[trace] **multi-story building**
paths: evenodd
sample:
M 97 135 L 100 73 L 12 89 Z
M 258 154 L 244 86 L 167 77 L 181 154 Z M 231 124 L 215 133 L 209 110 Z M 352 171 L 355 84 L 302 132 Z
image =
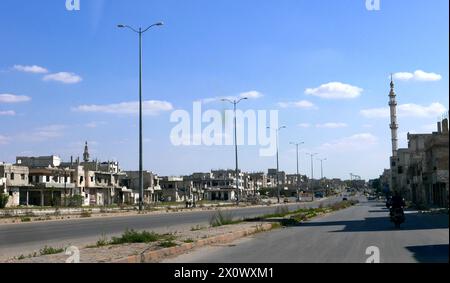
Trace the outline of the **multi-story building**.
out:
M 283 171 L 278 171 L 278 177 L 277 174 L 277 169 L 268 169 L 267 177 L 268 179 L 268 183 L 269 187 L 276 188 L 277 186 L 277 182 L 279 182 L 278 186 L 279 185 L 281 186 L 284 185 L 286 182 L 286 173 Z
M 157 175 L 153 173 L 148 171 L 144 171 L 143 174 L 144 196 L 144 203 L 148 204 L 157 202 L 161 200 L 162 196 L 162 191 L 159 183 L 159 179 Z M 126 197 L 130 197 L 133 204 L 138 204 L 139 202 L 140 191 L 139 184 L 139 171 L 126 171 L 125 174 L 121 178 L 121 183 L 122 187 L 127 188 L 130 192 L 129 196 L 123 195 Z
M 13 207 L 21 205 L 21 199 L 27 199 L 27 192 L 30 187 L 29 180 L 29 171 L 28 167 L 24 166 L 15 165 L 9 164 L 0 164 L 0 191 L 5 194 L 9 196 L 7 207 Z
M 188 202 L 194 201 L 194 196 L 196 201 L 198 200 L 195 195 L 193 181 L 186 180 L 182 177 L 163 177 L 159 180 L 161 188 L 163 200 L 167 202 L 183 202 L 190 201 Z
M 31 167 L 29 170 L 29 176 L 30 184 L 34 186 L 27 191 L 27 200 L 25 205 L 38 206 L 64 206 L 68 197 L 72 196 L 75 185 L 72 181 L 74 174 L 74 170 L 67 168 L 57 168 L 53 167 L 43 168 L 39 168 Z
M 432 134 L 408 134 L 408 144 L 409 162 L 404 170 L 406 171 L 407 175 L 407 180 L 408 184 L 404 186 L 402 192 L 404 192 L 407 199 L 417 204 L 427 204 L 426 196 L 426 192 L 423 181 L 424 176 L 425 160 L 425 144 Z
M 260 189 L 265 188 L 268 186 L 268 182 L 267 175 L 263 172 L 258 172 L 256 173 L 246 173 L 244 178 L 245 182 L 245 186 L 247 189 L 247 195 L 252 195 L 256 196 L 260 194 L 259 193 Z
M 424 179 L 423 177 L 426 194 L 426 198 L 429 204 L 441 207 L 448 207 L 449 203 L 448 194 L 449 196 L 449 129 L 448 120 L 446 117 L 438 126 L 438 131 L 434 133 L 425 143 L 425 153 Z
M 430 134 L 408 134 L 408 148 L 402 149 L 397 149 L 395 157 L 391 158 L 392 165 L 390 170 L 386 171 L 380 178 L 381 184 L 386 185 L 387 179 L 390 179 L 389 185 L 391 190 L 399 191 L 407 199 L 418 205 L 435 206 L 448 206 L 449 175 L 448 158 L 449 142 L 448 117 L 441 122 L 438 122 L 437 131 Z

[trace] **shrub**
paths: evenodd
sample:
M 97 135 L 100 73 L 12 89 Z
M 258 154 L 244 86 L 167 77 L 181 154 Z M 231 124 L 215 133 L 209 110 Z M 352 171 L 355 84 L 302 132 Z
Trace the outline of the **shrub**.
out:
M 68 197 L 67 200 L 67 206 L 70 207 L 81 207 L 83 204 L 84 200 L 83 196 L 79 195 L 73 195 L 75 196 Z
M 196 242 L 192 239 L 190 238 L 183 241 L 185 243 L 192 243 Z
M 29 217 L 21 217 L 21 222 L 31 222 L 31 218 Z
M 58 254 L 63 252 L 65 250 L 61 248 L 56 248 L 45 246 L 44 248 L 40 250 L 40 254 L 41 256 L 48 255 Z
M 305 213 L 301 213 L 296 215 L 295 215 L 291 217 L 293 219 L 297 221 L 298 222 L 302 222 L 307 220 L 308 218 L 306 214 Z
M 163 241 L 165 242 L 161 242 L 159 245 L 160 247 L 167 248 L 174 247 L 178 245 L 174 242 L 172 241 Z
M 120 238 L 114 237 L 112 239 L 111 244 L 116 245 L 130 243 L 147 243 L 156 242 L 162 240 L 170 241 L 174 239 L 174 236 L 168 234 L 162 235 L 152 232 L 142 231 L 144 232 L 139 232 L 132 230 L 127 230 Z
M 101 247 L 106 246 L 110 243 L 109 242 L 106 236 L 106 235 L 103 234 L 101 238 L 97 241 L 96 246 L 97 247 Z
M 80 215 L 82 218 L 87 218 L 91 217 L 91 212 L 83 210 Z
M 0 194 L 0 209 L 4 209 L 5 208 L 7 204 L 9 199 L 9 195 L 1 193 Z

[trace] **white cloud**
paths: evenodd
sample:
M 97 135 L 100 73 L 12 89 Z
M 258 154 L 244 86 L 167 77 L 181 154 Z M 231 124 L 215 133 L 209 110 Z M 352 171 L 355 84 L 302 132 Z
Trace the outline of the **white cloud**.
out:
M 344 128 L 348 127 L 348 125 L 344 123 L 337 123 L 331 122 L 333 123 L 318 124 L 317 123 L 316 128 L 326 128 L 331 129 Z
M 404 104 L 399 106 L 398 111 L 399 109 L 399 114 L 400 116 L 411 117 L 433 117 L 441 115 L 447 111 L 446 107 L 439 103 L 433 103 L 428 106 L 428 107 L 415 104 Z
M 92 122 L 85 124 L 85 127 L 90 128 L 98 128 L 99 126 L 107 124 L 106 122 Z
M 16 112 L 14 111 L 0 111 L 0 116 L 15 116 L 16 114 Z
M 0 135 L 0 145 L 5 145 L 9 143 L 10 142 L 10 138 L 2 135 Z
M 418 81 L 438 81 L 442 79 L 442 76 L 438 74 L 434 73 L 428 73 L 424 71 L 420 70 L 418 70 L 413 73 L 406 72 L 402 72 L 396 73 L 393 75 L 394 79 L 405 81 L 413 80 Z
M 73 111 L 80 112 L 98 113 L 119 114 L 139 114 L 139 102 L 125 102 L 123 103 L 104 105 L 82 105 L 72 109 Z M 143 101 L 143 114 L 153 116 L 157 115 L 161 112 L 170 111 L 174 109 L 171 103 L 163 101 Z
M 31 100 L 31 98 L 27 96 L 22 96 L 10 94 L 0 94 L 0 103 L 16 103 L 27 102 Z
M 221 100 L 225 99 L 230 100 L 232 101 L 244 98 L 253 99 L 258 99 L 263 97 L 263 94 L 257 91 L 247 91 L 249 92 L 245 92 L 241 93 L 237 96 L 214 97 L 202 99 L 200 100 L 203 104 L 207 104 L 217 102 L 223 101 Z
M 43 74 L 48 73 L 48 70 L 45 68 L 35 65 L 29 66 L 19 65 L 15 65 L 13 68 L 14 70 L 22 72 L 38 74 Z
M 46 81 L 55 81 L 60 82 L 66 84 L 74 84 L 78 83 L 82 81 L 82 78 L 79 76 L 73 73 L 64 72 L 61 72 L 57 73 L 51 74 L 44 76 L 43 80 Z
M 414 74 L 413 73 L 403 72 L 398 72 L 400 73 L 395 73 L 393 76 L 394 79 L 399 80 L 410 80 L 414 78 Z
M 317 88 L 310 88 L 306 89 L 305 94 L 327 99 L 353 99 L 359 97 L 363 91 L 363 89 L 358 87 L 343 83 L 339 82 L 330 82 L 322 85 Z
M 296 102 L 284 102 L 278 103 L 278 106 L 281 108 L 292 108 L 309 109 L 316 108 L 316 107 L 312 102 L 304 100 Z
M 262 98 L 263 96 L 260 92 L 256 91 L 248 91 L 250 92 L 245 92 L 240 94 L 239 96 L 240 98 L 257 99 Z
M 298 127 L 303 128 L 310 128 L 311 126 L 311 124 L 307 123 L 302 123 L 298 125 Z
M 360 111 L 360 114 L 367 118 L 389 118 L 390 116 L 390 111 L 389 107 L 382 107 L 384 108 L 379 108 L 365 109 Z
M 360 150 L 364 149 L 370 146 L 374 145 L 378 142 L 378 138 L 373 135 L 369 133 L 362 133 L 340 139 L 335 140 L 331 142 L 323 144 L 320 148 L 322 150 Z
M 431 117 L 435 117 L 444 114 L 447 110 L 445 106 L 439 103 L 433 103 L 428 106 L 424 106 L 415 104 L 403 104 L 398 106 L 398 117 L 418 117 L 422 118 Z M 369 118 L 390 118 L 390 110 L 388 106 L 383 108 L 378 108 L 362 110 L 360 112 L 364 117 Z
M 18 137 L 25 141 L 38 142 L 42 142 L 62 137 L 67 126 L 63 125 L 59 125 L 55 124 L 56 125 L 50 125 L 36 128 L 32 131 L 27 133 L 23 133 Z

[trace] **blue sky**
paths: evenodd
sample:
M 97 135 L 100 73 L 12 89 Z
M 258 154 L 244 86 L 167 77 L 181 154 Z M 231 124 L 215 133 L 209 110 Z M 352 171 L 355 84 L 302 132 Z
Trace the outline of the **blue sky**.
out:
M 234 148 L 229 146 L 176 147 L 170 143 L 170 131 L 176 125 L 170 122 L 170 114 L 177 109 L 192 111 L 192 101 L 214 97 L 236 96 L 251 91 L 259 93 L 260 97 L 241 104 L 242 109 L 279 110 L 279 122 L 289 128 L 280 133 L 280 163 L 282 171 L 295 172 L 295 152 L 289 141 L 304 141 L 303 151 L 318 152 L 325 161 L 325 176 L 347 178 L 351 172 L 366 178 L 375 178 L 389 165 L 390 145 L 389 119 L 384 115 L 389 93 L 389 73 L 396 73 L 396 90 L 401 108 L 399 117 L 401 146 L 406 146 L 406 132 L 431 132 L 440 115 L 448 109 L 449 59 L 448 0 L 381 0 L 381 11 L 367 11 L 364 0 L 213 0 L 172 0 L 160 1 L 138 0 L 81 0 L 81 11 L 66 11 L 65 0 L 32 1 L 20 0 L 1 0 L 0 7 L 0 161 L 14 162 L 16 155 L 59 155 L 67 160 L 72 156 L 81 156 L 85 139 L 90 142 L 93 156 L 101 160 L 118 160 L 125 169 L 137 169 L 137 115 L 126 113 L 137 99 L 137 36 L 129 31 L 117 29 L 115 25 L 122 23 L 137 27 L 164 20 L 166 26 L 150 30 L 144 37 L 144 99 L 155 101 L 144 121 L 145 168 L 163 175 L 175 175 L 220 168 L 234 168 Z M 259 157 L 259 147 L 241 146 L 240 151 L 240 165 L 244 171 L 260 171 L 275 166 L 275 157 Z M 302 152 L 301 172 L 310 174 L 310 164 Z M 229 104 L 213 103 L 205 107 L 221 110 L 229 109 Z

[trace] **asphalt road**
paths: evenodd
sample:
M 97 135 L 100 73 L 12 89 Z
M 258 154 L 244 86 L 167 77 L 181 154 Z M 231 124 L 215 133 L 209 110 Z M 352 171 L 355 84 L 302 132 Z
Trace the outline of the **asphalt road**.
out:
M 394 229 L 393 225 L 389 220 L 387 211 L 382 203 L 370 202 L 363 202 L 356 206 L 294 227 L 277 230 L 237 241 L 231 245 L 207 247 L 173 259 L 168 260 L 165 262 L 186 263 L 365 263 L 370 256 L 366 254 L 367 247 L 376 246 L 379 250 L 381 263 L 448 262 L 449 242 L 448 215 L 419 214 L 415 212 L 407 212 L 407 220 L 400 230 Z
M 84 219 L 77 219 L 62 221 L 57 221 L 0 225 L 0 261 L 16 256 L 23 255 L 27 255 L 35 251 L 38 251 L 45 246 L 58 247 L 74 246 L 83 247 L 89 244 L 94 244 L 103 236 L 111 237 L 120 235 L 127 229 L 154 231 L 160 233 L 165 233 L 178 231 L 182 229 L 189 229 L 197 225 L 205 226 L 209 225 L 209 222 L 215 211 L 201 211 L 199 212 L 186 212 L 155 215 L 145 215 Z M 272 213 L 277 209 L 273 206 L 268 207 L 240 208 L 231 210 L 232 214 L 235 218 L 250 218 Z M 327 204 L 341 200 L 334 198 L 312 203 L 296 204 L 290 204 L 289 207 L 292 210 L 302 207 L 316 207 L 321 203 Z

